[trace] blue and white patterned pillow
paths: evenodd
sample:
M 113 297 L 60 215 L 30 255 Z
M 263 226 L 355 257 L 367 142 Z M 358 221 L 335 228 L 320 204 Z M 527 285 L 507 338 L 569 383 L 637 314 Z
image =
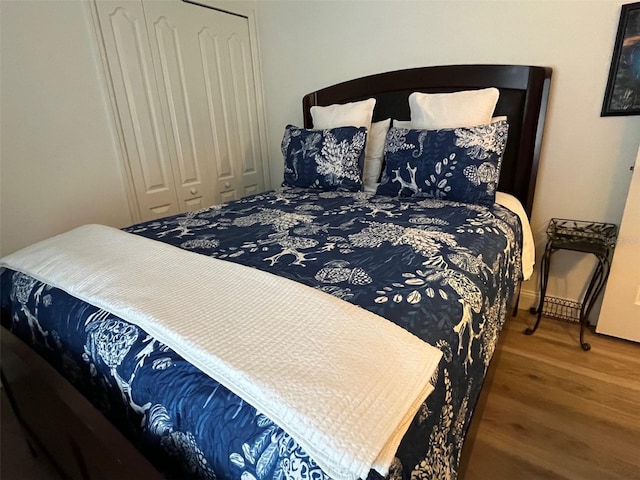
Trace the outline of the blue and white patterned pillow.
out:
M 310 130 L 288 125 L 285 130 L 281 146 L 285 161 L 283 185 L 298 187 L 328 190 L 359 191 L 362 186 L 361 166 L 364 160 L 364 156 L 367 130 L 363 127 L 343 127 L 321 130 Z
M 488 124 L 474 127 L 436 130 L 417 130 L 398 128 L 391 128 L 387 135 L 385 150 L 386 167 L 376 193 L 380 195 L 401 196 L 423 196 L 476 204 L 493 205 L 498 182 L 503 153 L 507 142 L 508 124 L 506 119 Z

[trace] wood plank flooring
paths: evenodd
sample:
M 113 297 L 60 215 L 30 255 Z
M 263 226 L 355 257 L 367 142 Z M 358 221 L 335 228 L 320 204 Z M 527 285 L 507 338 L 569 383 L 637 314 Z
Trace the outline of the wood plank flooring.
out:
M 593 346 L 590 352 L 581 351 L 578 341 L 579 325 L 544 318 L 534 336 L 524 336 L 523 330 L 534 323 L 535 317 L 522 310 L 517 317 L 507 319 L 495 376 L 491 385 L 464 480 L 505 479 L 566 479 L 587 480 L 640 479 L 640 345 L 586 331 L 585 338 Z
M 640 345 L 586 332 L 586 338 L 592 345 L 591 352 L 584 352 L 578 347 L 578 325 L 544 318 L 537 332 L 532 336 L 525 336 L 522 331 L 533 323 L 533 317 L 522 310 L 518 317 L 507 319 L 496 373 L 491 386 L 464 480 L 505 480 L 570 479 L 581 480 L 640 479 Z M 2 427 L 0 461 L 2 479 L 43 479 L 56 478 L 55 473 L 42 464 L 44 457 L 32 458 L 2 394 Z

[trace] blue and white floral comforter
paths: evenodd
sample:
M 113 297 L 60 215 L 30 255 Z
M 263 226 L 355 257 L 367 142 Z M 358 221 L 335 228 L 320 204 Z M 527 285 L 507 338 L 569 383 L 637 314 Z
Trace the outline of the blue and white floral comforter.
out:
M 206 255 L 261 269 L 315 287 L 381 315 L 443 351 L 436 387 L 418 413 L 400 447 L 389 478 L 455 478 L 466 430 L 517 281 L 521 274 L 520 255 L 521 226 L 515 214 L 500 206 L 487 207 L 420 198 L 399 199 L 356 192 L 318 192 L 284 188 L 208 209 L 132 226 L 125 230 Z M 311 479 L 327 478 L 310 457 L 279 426 L 139 328 L 21 273 L 6 269 L 0 274 L 2 325 L 27 342 L 60 371 L 145 453 L 157 467 L 173 478 Z

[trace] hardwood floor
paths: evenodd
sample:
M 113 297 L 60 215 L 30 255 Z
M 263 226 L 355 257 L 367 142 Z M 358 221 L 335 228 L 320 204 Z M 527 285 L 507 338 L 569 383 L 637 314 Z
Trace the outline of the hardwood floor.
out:
M 583 352 L 578 345 L 578 325 L 544 318 L 537 332 L 532 337 L 522 334 L 525 327 L 533 324 L 533 317 L 522 310 L 518 316 L 507 320 L 496 372 L 487 400 L 464 480 L 505 480 L 570 479 L 581 480 L 640 479 L 640 345 L 590 333 L 585 334 L 592 347 L 590 352 Z M 0 459 L 2 479 L 56 479 L 55 473 L 45 465 L 43 455 L 35 459 L 30 455 L 5 399 L 2 394 L 2 427 Z
M 545 318 L 534 336 L 523 335 L 523 329 L 534 324 L 534 316 L 520 310 L 518 317 L 507 319 L 497 370 L 491 386 L 464 480 L 497 479 L 574 479 L 578 480 L 640 479 L 640 345 L 588 332 L 584 336 L 592 346 L 590 353 L 582 351 L 578 342 L 579 325 Z

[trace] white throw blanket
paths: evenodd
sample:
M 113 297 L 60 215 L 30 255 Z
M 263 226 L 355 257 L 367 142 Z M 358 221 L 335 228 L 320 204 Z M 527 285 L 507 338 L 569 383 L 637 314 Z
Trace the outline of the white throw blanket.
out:
M 420 405 L 432 390 L 430 383 L 442 353 L 394 324 L 361 308 L 309 287 L 254 269 L 204 256 L 105 226 L 88 225 L 39 243 L 1 259 L 4 265 L 32 276 L 139 326 L 268 416 L 292 436 L 328 475 L 336 479 L 366 478 L 370 467 L 386 474 L 402 437 Z

